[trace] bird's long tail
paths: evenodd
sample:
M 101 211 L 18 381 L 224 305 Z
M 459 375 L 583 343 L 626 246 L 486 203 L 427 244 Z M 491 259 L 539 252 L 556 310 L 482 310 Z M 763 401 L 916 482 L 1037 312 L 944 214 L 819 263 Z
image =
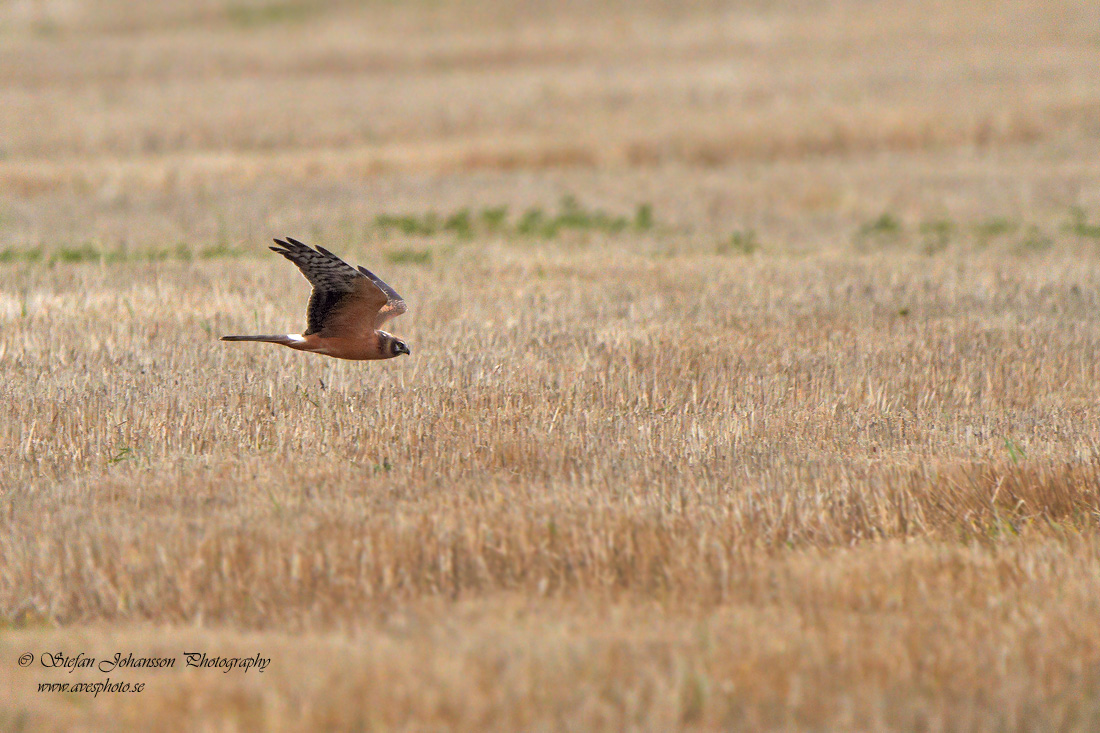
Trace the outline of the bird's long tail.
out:
M 243 341 L 256 342 L 266 342 L 280 344 L 289 346 L 301 342 L 301 337 L 295 335 L 288 334 L 284 335 L 230 335 L 221 337 L 221 341 L 232 341 L 239 342 Z

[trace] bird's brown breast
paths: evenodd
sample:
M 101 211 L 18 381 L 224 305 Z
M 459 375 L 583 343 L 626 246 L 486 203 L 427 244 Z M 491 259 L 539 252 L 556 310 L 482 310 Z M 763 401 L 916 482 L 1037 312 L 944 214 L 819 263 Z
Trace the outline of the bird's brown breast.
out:
M 382 348 L 382 344 L 376 331 L 361 338 L 337 337 L 323 337 L 316 334 L 312 334 L 305 336 L 301 344 L 295 344 L 291 348 L 321 354 L 337 358 L 352 360 L 375 360 L 392 358 L 393 354 Z

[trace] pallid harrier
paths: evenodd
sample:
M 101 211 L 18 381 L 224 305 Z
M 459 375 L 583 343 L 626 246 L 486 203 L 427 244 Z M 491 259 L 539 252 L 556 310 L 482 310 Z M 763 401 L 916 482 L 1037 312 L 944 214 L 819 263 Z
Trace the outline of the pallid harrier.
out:
M 312 248 L 287 236 L 286 241 L 274 240 L 279 246 L 269 248 L 296 264 L 313 288 L 307 309 L 307 330 L 302 334 L 238 336 L 222 336 L 222 341 L 254 341 L 281 344 L 291 348 L 349 360 L 371 360 L 392 358 L 410 352 L 405 342 L 380 329 L 385 322 L 406 312 L 407 305 L 398 293 L 370 271 L 360 266 L 357 270 L 323 247 Z

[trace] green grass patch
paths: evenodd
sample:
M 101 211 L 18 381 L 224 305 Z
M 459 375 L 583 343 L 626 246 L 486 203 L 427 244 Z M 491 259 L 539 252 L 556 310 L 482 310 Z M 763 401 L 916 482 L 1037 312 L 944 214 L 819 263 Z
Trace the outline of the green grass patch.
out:
M 419 214 L 380 214 L 360 232 L 361 236 L 380 238 L 384 241 L 396 238 L 422 238 L 445 236 L 457 241 L 469 241 L 479 237 L 555 239 L 569 232 L 592 232 L 615 235 L 631 232 L 648 232 L 660 227 L 651 204 L 639 204 L 632 215 L 616 215 L 597 208 L 586 207 L 571 196 L 564 196 L 557 209 L 546 211 L 536 206 L 514 215 L 507 206 L 494 206 L 477 209 L 466 207 L 448 213 L 430 212 Z M 232 246 L 227 232 L 221 231 L 207 247 L 180 242 L 167 247 L 131 249 L 125 245 L 108 247 L 93 241 L 49 247 L 19 248 L 0 248 L 0 264 L 46 262 L 50 264 L 176 262 L 242 257 L 253 250 Z M 429 264 L 433 258 L 433 250 L 429 248 L 406 247 L 389 251 L 383 255 L 392 263 Z M 356 228 L 350 220 L 342 225 L 349 233 Z M 313 241 L 323 240 L 320 231 L 313 231 Z M 733 246 L 742 248 L 756 244 L 741 243 Z
M 1015 233 L 1019 228 L 1019 223 L 1004 217 L 992 217 L 976 224 L 973 228 L 974 233 L 980 240 L 987 241 L 991 239 Z
M 225 11 L 225 16 L 229 23 L 239 28 L 249 29 L 277 24 L 300 23 L 319 13 L 323 5 L 319 3 L 302 3 L 281 2 L 265 4 L 244 4 L 229 6 Z
M 233 257 L 238 257 L 243 255 L 244 251 L 240 249 L 234 248 L 224 243 L 218 243 L 199 249 L 198 256 L 203 259 L 213 259 Z M 182 245 L 178 245 L 176 252 L 176 259 L 190 259 L 191 254 L 189 249 Z
M 495 232 L 501 230 L 505 225 L 507 220 L 508 210 L 508 206 L 500 206 L 498 207 L 491 207 L 482 209 L 479 215 L 479 220 L 482 226 L 490 232 Z
M 131 250 L 124 246 L 106 248 L 91 242 L 81 244 L 62 246 L 51 249 L 37 247 L 24 249 L 8 248 L 0 249 L 0 263 L 32 263 L 44 261 L 51 265 L 66 264 L 99 263 L 115 264 L 120 263 L 162 262 L 189 262 L 197 258 L 213 259 L 243 256 L 246 251 L 221 243 L 197 249 L 181 242 L 171 247 Z
M 879 217 L 860 226 L 857 232 L 857 239 L 872 239 L 895 240 L 901 236 L 904 228 L 900 219 L 889 212 L 884 212 Z
M 43 251 L 41 247 L 27 249 L 7 248 L 0 250 L 0 263 L 5 263 L 26 262 L 31 263 L 40 261 L 43 256 Z
M 1024 252 L 1041 252 L 1049 250 L 1053 245 L 1053 239 L 1045 233 L 1036 225 L 1031 225 L 1027 229 L 1023 237 L 1018 244 L 1018 250 Z
M 946 249 L 958 229 L 953 221 L 946 219 L 935 219 L 922 222 L 918 228 L 922 242 L 921 247 L 923 252 L 928 255 L 933 255 Z
M 719 242 L 716 248 L 716 253 L 720 255 L 750 255 L 759 250 L 760 246 L 754 230 L 749 229 L 733 232 L 728 239 Z
M 1078 237 L 1092 239 L 1100 239 L 1100 223 L 1093 223 L 1089 221 L 1086 212 L 1080 207 L 1075 206 L 1071 208 L 1069 221 L 1065 226 L 1066 230 Z
M 547 218 L 541 209 L 536 209 L 532 208 L 525 212 L 518 222 L 515 228 L 515 234 L 526 236 L 556 234 L 556 230 L 547 222 Z
M 474 232 L 470 209 L 463 209 L 454 213 L 447 217 L 443 224 L 442 229 L 452 233 L 457 237 L 461 239 L 469 239 L 473 237 Z
M 632 216 L 616 215 L 600 209 L 585 207 L 572 196 L 564 196 L 556 210 L 545 210 L 539 207 L 533 207 L 513 216 L 506 206 L 486 207 L 476 211 L 466 207 L 450 213 L 429 212 L 418 214 L 380 214 L 375 218 L 374 230 L 383 237 L 402 236 L 430 237 L 439 234 L 447 234 L 459 240 L 469 240 L 479 236 L 502 236 L 520 238 L 554 239 L 568 232 L 595 232 L 615 235 L 629 231 L 640 232 L 652 231 L 657 225 L 652 204 L 639 204 Z
M 432 259 L 432 253 L 431 249 L 406 247 L 385 252 L 384 257 L 389 263 L 396 264 L 408 264 L 427 265 L 431 263 Z
M 104 257 L 99 249 L 90 243 L 77 246 L 69 247 L 63 247 L 53 252 L 50 259 L 51 263 L 57 262 L 64 263 L 77 263 L 99 261 Z
M 634 217 L 634 230 L 641 232 L 651 231 L 654 227 L 655 223 L 652 205 L 647 203 L 637 205 Z
M 116 449 L 112 449 L 106 459 L 107 466 L 112 466 L 127 460 L 131 460 L 135 457 L 133 449 L 127 446 Z
M 432 236 L 440 230 L 439 218 L 434 212 L 422 215 L 396 215 L 382 214 L 377 216 L 375 222 L 376 228 L 387 234 L 394 232 L 407 236 Z

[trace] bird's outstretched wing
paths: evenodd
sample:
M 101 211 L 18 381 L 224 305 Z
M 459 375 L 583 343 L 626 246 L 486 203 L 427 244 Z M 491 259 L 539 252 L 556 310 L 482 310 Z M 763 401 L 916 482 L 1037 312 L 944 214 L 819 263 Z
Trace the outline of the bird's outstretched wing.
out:
M 387 302 L 380 310 L 375 319 L 375 328 L 380 328 L 385 322 L 405 313 L 407 309 L 407 305 L 403 299 L 396 291 L 368 269 L 358 265 L 358 270 L 384 292 L 387 298 Z
M 355 337 L 374 330 L 379 319 L 391 302 L 388 294 L 373 277 L 369 277 L 353 268 L 337 256 L 322 247 L 312 248 L 288 236 L 285 241 L 274 239 L 278 246 L 269 248 L 295 263 L 314 288 L 307 308 L 307 329 L 303 335 L 319 334 L 324 337 Z M 401 300 L 402 312 L 405 304 Z

